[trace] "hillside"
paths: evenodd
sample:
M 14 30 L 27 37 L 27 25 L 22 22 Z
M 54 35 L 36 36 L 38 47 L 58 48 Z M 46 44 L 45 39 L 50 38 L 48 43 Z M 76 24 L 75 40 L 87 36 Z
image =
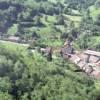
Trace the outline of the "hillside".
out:
M 100 52 L 100 0 L 0 0 L 0 98 L 3 100 L 100 100 L 100 80 L 92 76 L 79 68 L 78 64 L 75 64 L 76 59 L 73 57 L 81 57 L 83 52 L 88 49 Z M 75 51 L 73 54 L 74 56 L 69 55 L 65 52 L 65 56 L 69 56 L 65 59 L 63 56 L 61 50 L 65 49 L 64 53 L 67 49 L 65 47 L 70 46 L 70 42 L 73 47 L 68 50 L 70 52 Z M 100 57 L 96 56 L 98 59 L 100 63 Z M 84 61 L 86 60 L 83 54 Z M 74 60 L 71 62 L 72 57 Z M 87 60 L 89 59 L 87 56 Z M 92 62 L 90 61 L 88 64 Z M 95 67 L 94 65 L 91 66 Z M 67 46 L 66 44 L 67 41 Z

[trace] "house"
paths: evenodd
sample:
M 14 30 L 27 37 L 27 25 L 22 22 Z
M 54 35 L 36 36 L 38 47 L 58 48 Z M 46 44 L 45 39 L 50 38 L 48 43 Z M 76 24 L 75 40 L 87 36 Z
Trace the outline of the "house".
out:
M 85 52 L 84 50 L 84 54 L 88 55 L 92 55 L 95 56 L 100 57 L 100 52 L 90 50 L 86 50 Z
M 87 55 L 86 61 L 87 63 L 91 62 L 98 63 L 100 60 L 100 52 L 89 50 L 87 50 L 83 52 L 86 56 Z
M 13 42 L 19 42 L 20 41 L 20 37 L 16 36 L 9 36 L 7 40 Z

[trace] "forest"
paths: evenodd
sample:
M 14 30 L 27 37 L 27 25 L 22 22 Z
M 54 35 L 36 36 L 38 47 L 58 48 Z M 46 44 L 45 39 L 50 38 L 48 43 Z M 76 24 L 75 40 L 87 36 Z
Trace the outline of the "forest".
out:
M 88 49 L 94 50 L 100 52 L 100 0 L 0 0 L 0 96 L 1 100 L 100 100 L 100 80 L 89 76 L 85 73 L 81 71 L 77 72 L 78 67 L 67 59 L 62 58 L 57 51 L 57 49 L 61 48 L 66 40 L 73 42 L 73 46 L 76 50 L 80 50 L 80 51 Z M 48 59 L 40 52 L 40 48 L 45 48 L 47 47 L 51 47 L 55 50 L 52 61 L 48 61 Z M 34 53 L 30 50 L 34 50 L 35 47 L 36 49 Z

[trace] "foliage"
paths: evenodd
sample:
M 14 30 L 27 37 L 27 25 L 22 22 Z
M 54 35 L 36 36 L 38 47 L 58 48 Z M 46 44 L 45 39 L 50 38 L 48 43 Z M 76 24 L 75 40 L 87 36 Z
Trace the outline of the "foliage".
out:
M 100 82 L 91 78 L 82 72 L 75 72 L 76 69 L 77 71 L 77 67 L 69 61 L 62 58 L 54 52 L 53 61 L 49 62 L 36 50 L 32 53 L 30 49 L 27 49 L 28 47 L 32 49 L 37 47 L 40 48 L 44 48 L 48 46 L 55 47 L 53 48 L 62 47 L 64 39 L 71 39 L 76 47 L 80 49 L 85 49 L 89 48 L 94 49 L 100 51 L 100 18 L 99 11 L 100 13 L 99 4 L 100 0 L 0 0 L 0 38 L 5 39 L 9 36 L 13 35 L 15 36 L 19 36 L 25 43 L 29 43 L 29 45 L 14 43 L 6 41 L 0 41 L 0 98 L 3 100 L 100 100 Z
M 46 61 L 46 59 L 36 52 L 36 53 L 31 55 L 27 54 L 27 55 L 18 54 L 15 52 L 5 50 L 7 49 L 1 48 L 0 49 L 0 56 L 2 56 L 2 61 L 0 58 L 0 68 L 2 68 L 2 74 L 0 71 L 0 95 L 2 98 L 2 100 L 7 100 L 16 99 L 23 100 L 38 99 L 36 100 L 43 99 L 47 99 L 54 100 L 58 99 L 59 100 L 64 99 L 62 100 L 69 99 L 67 100 L 73 99 L 78 100 L 76 99 L 83 100 L 97 100 L 92 98 L 97 98 L 94 91 L 98 91 L 98 87 L 95 88 L 95 82 L 84 74 L 82 73 L 78 73 L 74 72 L 76 66 L 68 62 L 65 62 L 64 66 L 62 65 L 63 63 L 64 62 L 59 62 L 59 60 L 61 61 L 61 58 L 59 58 L 51 62 Z M 4 49 L 3 51 L 1 50 Z

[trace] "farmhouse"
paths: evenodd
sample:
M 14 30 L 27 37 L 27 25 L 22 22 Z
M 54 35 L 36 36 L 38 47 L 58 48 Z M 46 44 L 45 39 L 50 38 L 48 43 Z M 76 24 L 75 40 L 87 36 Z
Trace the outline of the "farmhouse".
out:
M 73 53 L 73 48 L 71 44 L 69 43 L 71 42 L 65 42 L 64 46 L 65 45 L 62 49 L 61 47 L 61 53 L 62 57 L 66 59 L 67 58 L 72 62 L 78 66 L 79 66 L 80 69 L 85 72 L 89 75 L 92 75 L 96 77 L 99 75 L 100 77 L 100 52 L 95 51 L 91 50 L 86 50 L 82 52 L 83 51 L 74 51 Z
M 20 37 L 14 36 L 9 36 L 7 40 L 8 40 L 12 42 L 19 42 L 20 41 Z
M 87 63 L 91 62 L 96 63 L 100 62 L 100 52 L 90 50 L 86 50 L 85 52 L 84 50 L 84 54 L 88 56 L 87 57 L 86 61 Z

